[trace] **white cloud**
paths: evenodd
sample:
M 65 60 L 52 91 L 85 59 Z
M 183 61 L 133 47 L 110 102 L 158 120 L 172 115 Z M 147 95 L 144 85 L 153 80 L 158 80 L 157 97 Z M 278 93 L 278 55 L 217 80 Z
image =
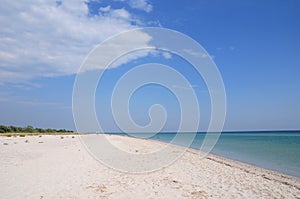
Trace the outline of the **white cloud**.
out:
M 90 16 L 87 4 L 84 0 L 62 0 L 60 4 L 52 0 L 40 1 L 18 1 L 4 0 L 3 4 L 0 8 L 0 23 L 1 27 L 0 34 L 0 84 L 4 82 L 23 82 L 38 77 L 47 77 L 72 74 L 76 73 L 85 56 L 98 44 L 109 37 L 120 32 L 134 28 L 132 24 L 135 19 L 124 8 L 120 9 L 112 9 L 110 6 L 102 8 L 104 14 L 100 12 L 99 15 Z M 146 43 L 149 38 L 145 38 Z
M 99 10 L 102 12 L 106 12 L 110 11 L 111 7 L 112 6 L 108 6 L 104 7 L 100 7 Z
M 169 59 L 172 58 L 172 54 L 168 52 L 163 52 L 162 54 L 165 59 Z
M 130 20 L 131 16 L 130 13 L 123 8 L 121 9 L 119 9 L 111 10 L 110 15 L 111 13 L 112 18 L 120 18 L 128 20 Z
M 147 12 L 151 12 L 152 10 L 152 6 L 151 4 L 146 1 L 148 0 L 129 0 L 129 5 L 133 8 L 143 10 Z
M 146 56 L 153 51 L 152 49 L 139 51 L 133 53 L 129 53 L 134 49 L 145 48 L 152 48 L 148 44 L 152 38 L 147 34 L 138 30 L 134 31 L 129 34 L 124 34 L 120 35 L 112 41 L 106 43 L 102 43 L 101 46 L 96 48 L 93 53 L 89 55 L 89 59 L 85 63 L 85 67 L 83 71 L 99 69 L 105 69 L 110 62 L 119 57 L 115 56 L 121 56 L 114 63 L 109 66 L 111 68 L 117 67 L 132 60 L 142 57 Z

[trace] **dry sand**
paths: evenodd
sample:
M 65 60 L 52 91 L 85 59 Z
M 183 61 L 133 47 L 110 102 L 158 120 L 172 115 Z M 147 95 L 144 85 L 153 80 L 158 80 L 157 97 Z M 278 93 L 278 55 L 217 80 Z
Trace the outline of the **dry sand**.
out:
M 40 137 L 36 136 L 16 137 L 0 137 L 0 198 L 300 198 L 300 179 L 219 157 L 210 155 L 200 160 L 196 150 L 190 150 L 172 165 L 157 171 L 145 174 L 128 174 L 107 168 L 92 157 L 86 150 L 78 136 L 64 135 L 63 139 L 59 136 L 44 135 Z M 158 142 L 110 135 L 109 139 L 131 152 L 145 152 L 149 149 L 158 148 L 166 144 Z

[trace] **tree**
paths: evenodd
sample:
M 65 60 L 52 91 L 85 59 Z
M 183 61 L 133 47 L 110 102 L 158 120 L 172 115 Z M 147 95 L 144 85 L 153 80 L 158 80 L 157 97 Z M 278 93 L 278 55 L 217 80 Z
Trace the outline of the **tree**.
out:
M 34 132 L 34 130 L 33 126 L 27 125 L 29 126 L 25 127 L 24 131 L 30 133 Z
M 6 133 L 7 131 L 7 126 L 1 125 L 0 126 L 0 133 Z
M 44 129 L 40 128 L 35 128 L 35 132 L 36 131 L 40 133 L 44 133 L 46 131 Z
M 10 132 L 19 132 L 19 127 L 13 126 L 9 126 L 10 130 Z

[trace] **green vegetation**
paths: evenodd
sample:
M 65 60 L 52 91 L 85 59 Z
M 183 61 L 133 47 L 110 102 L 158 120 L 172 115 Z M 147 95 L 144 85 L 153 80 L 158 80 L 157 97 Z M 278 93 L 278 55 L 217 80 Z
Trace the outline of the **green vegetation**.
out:
M 47 128 L 49 129 L 35 128 L 34 127 L 29 125 L 25 127 L 21 127 L 11 126 L 0 125 L 0 136 L 3 135 L 10 137 L 10 136 L 14 136 L 18 135 L 21 137 L 25 137 L 25 135 L 29 135 L 48 134 L 71 134 L 75 132 L 69 130 L 63 129 L 58 129 L 60 130 L 55 129 Z

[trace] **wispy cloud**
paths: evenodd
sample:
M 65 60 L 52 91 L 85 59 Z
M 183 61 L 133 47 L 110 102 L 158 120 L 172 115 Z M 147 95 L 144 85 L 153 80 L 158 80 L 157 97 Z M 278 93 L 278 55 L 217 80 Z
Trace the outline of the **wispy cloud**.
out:
M 192 90 L 196 91 L 200 93 L 212 93 L 217 91 L 212 90 L 208 91 L 210 90 L 206 89 L 203 88 L 198 85 L 185 86 L 177 85 L 172 85 L 173 90 L 174 89 L 177 89 L 185 91 L 189 91 Z
M 70 105 L 66 105 L 62 103 L 55 102 L 51 102 L 35 101 L 27 101 L 23 100 L 25 101 L 16 101 L 16 103 L 17 103 L 29 106 L 52 106 L 56 108 L 65 109 L 72 109 L 72 106 Z
M 221 51 L 227 50 L 231 51 L 235 51 L 236 49 L 236 47 L 234 46 L 231 46 L 227 47 L 217 47 L 216 50 Z
M 230 51 L 234 51 L 236 48 L 234 46 L 230 46 L 229 49 Z
M 33 83 L 29 81 L 26 81 L 28 82 L 14 84 L 10 84 L 10 86 L 21 90 L 25 90 L 28 91 L 33 89 L 34 88 L 42 88 L 44 85 L 36 83 Z
M 193 90 L 199 86 L 197 85 L 192 85 L 188 87 L 179 85 L 172 85 L 172 87 L 176 89 L 189 90 Z
M 85 67 L 82 71 L 103 69 L 107 68 L 107 64 L 108 64 L 113 60 L 110 60 L 116 56 L 114 55 L 122 55 L 134 49 L 140 48 L 141 46 L 146 47 L 152 47 L 148 44 L 152 38 L 152 37 L 146 33 L 141 31 L 137 30 L 128 34 L 123 34 L 111 41 L 107 43 L 102 43 L 100 48 L 95 49 L 88 59 L 85 63 Z M 125 56 L 121 56 L 118 60 L 109 66 L 109 68 L 114 68 L 137 58 L 147 56 L 153 50 L 151 49 L 147 50 L 137 51 L 136 52 L 127 54 Z
M 14 95 L 13 93 L 9 92 L 0 92 L 0 102 L 7 102 L 15 104 L 21 104 L 27 106 L 52 106 L 56 108 L 65 109 L 70 109 L 72 108 L 71 105 L 66 105 L 62 103 L 58 102 L 51 102 L 47 101 L 33 100 L 23 99 L 20 97 Z
M 183 49 L 183 53 L 184 52 L 193 56 L 201 58 L 209 58 L 209 55 L 207 53 L 203 52 L 204 53 L 196 52 L 195 50 L 191 49 Z

